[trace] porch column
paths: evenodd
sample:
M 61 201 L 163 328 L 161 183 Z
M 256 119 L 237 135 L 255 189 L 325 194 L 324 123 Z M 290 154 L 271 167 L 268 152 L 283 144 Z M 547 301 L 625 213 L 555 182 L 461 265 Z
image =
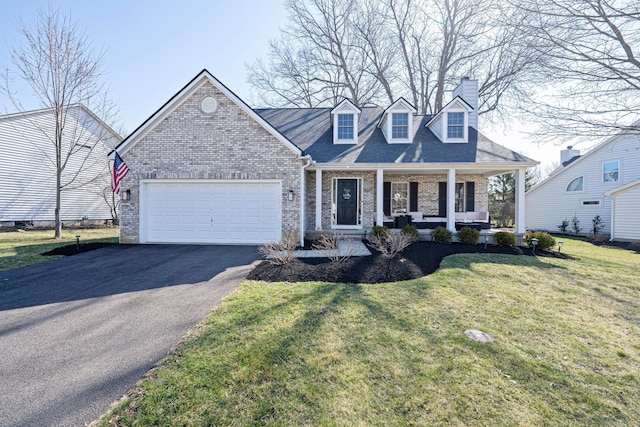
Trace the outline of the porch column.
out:
M 315 220 L 315 230 L 322 230 L 322 169 L 316 169 L 315 174 L 316 178 L 315 185 Z
M 447 176 L 447 210 L 446 208 L 447 216 L 447 229 L 455 233 L 455 193 L 456 173 L 456 169 L 449 169 Z
M 384 202 L 383 195 L 383 169 L 377 169 L 376 174 L 376 225 L 381 226 L 383 225 L 384 217 L 383 206 Z
M 524 234 L 526 230 L 525 229 L 525 173 L 526 169 L 522 168 L 516 170 L 516 183 L 515 206 L 515 234 Z

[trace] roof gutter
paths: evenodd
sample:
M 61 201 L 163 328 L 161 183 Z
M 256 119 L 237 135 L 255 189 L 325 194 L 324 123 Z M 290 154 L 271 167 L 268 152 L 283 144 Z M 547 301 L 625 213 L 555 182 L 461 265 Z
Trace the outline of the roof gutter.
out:
M 298 157 L 301 161 L 300 176 L 300 222 L 299 220 L 300 228 L 299 232 L 300 236 L 300 247 L 304 246 L 304 240 L 306 216 L 306 180 L 305 169 L 309 167 L 312 163 L 312 157 L 308 154 L 302 155 L 302 154 Z

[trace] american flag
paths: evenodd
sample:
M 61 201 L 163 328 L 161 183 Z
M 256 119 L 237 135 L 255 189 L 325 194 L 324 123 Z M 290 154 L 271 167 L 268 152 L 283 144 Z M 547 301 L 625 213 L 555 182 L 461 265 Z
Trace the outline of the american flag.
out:
M 112 183 L 112 191 L 118 196 L 120 192 L 120 184 L 122 179 L 126 176 L 129 171 L 129 169 L 117 152 L 115 154 L 113 170 Z

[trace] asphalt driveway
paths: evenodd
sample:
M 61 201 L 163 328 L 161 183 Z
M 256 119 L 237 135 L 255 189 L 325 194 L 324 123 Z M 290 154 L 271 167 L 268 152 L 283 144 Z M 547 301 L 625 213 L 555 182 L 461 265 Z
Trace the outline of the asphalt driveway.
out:
M 250 264 L 260 258 L 256 247 L 226 246 L 147 245 L 117 245 L 77 255 L 0 273 L 0 426 L 81 426 L 94 420 L 129 389 L 216 305 L 236 287 L 251 269 Z

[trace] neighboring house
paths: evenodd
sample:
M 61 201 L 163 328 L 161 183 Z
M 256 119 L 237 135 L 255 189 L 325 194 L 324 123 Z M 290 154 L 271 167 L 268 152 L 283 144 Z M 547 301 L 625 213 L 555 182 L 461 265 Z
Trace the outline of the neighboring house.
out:
M 31 223 L 36 226 L 51 226 L 54 221 L 56 198 L 56 160 L 54 140 L 55 134 L 55 121 L 50 108 L 0 116 L 0 214 L 0 226 L 13 226 L 17 222 Z M 62 185 L 67 184 L 61 194 L 61 219 L 64 224 L 80 222 L 102 222 L 112 218 L 112 212 L 105 198 L 109 198 L 110 192 L 103 192 L 110 187 L 109 163 L 107 155 L 122 139 L 83 105 L 72 105 L 69 109 L 63 135 L 63 154 L 72 149 L 62 177 Z
M 572 223 L 573 217 L 578 218 L 582 234 L 591 233 L 593 218 L 599 214 L 604 223 L 603 234 L 610 235 L 612 239 L 623 240 L 640 240 L 640 222 L 637 215 L 640 210 L 640 134 L 636 131 L 621 131 L 616 135 L 604 141 L 582 156 L 579 151 L 569 147 L 561 152 L 561 166 L 547 178 L 526 193 L 526 229 L 558 231 L 561 223 L 565 219 Z M 631 126 L 636 128 L 640 125 L 639 121 Z M 572 231 L 571 224 L 568 231 Z
M 516 170 L 519 178 L 517 232 L 524 233 L 524 169 L 538 163 L 495 143 L 477 132 L 477 81 L 464 78 L 453 94 L 453 100 L 434 116 L 419 115 L 411 104 L 401 98 L 386 108 L 360 107 L 345 99 L 333 108 L 252 109 L 204 69 L 120 144 L 117 150 L 131 171 L 123 180 L 120 237 L 125 243 L 231 243 L 260 244 L 293 232 L 301 239 L 310 233 L 337 230 L 342 232 L 369 231 L 374 224 L 402 225 L 411 219 L 419 225 L 442 224 L 452 230 L 465 221 L 488 222 L 488 177 Z

